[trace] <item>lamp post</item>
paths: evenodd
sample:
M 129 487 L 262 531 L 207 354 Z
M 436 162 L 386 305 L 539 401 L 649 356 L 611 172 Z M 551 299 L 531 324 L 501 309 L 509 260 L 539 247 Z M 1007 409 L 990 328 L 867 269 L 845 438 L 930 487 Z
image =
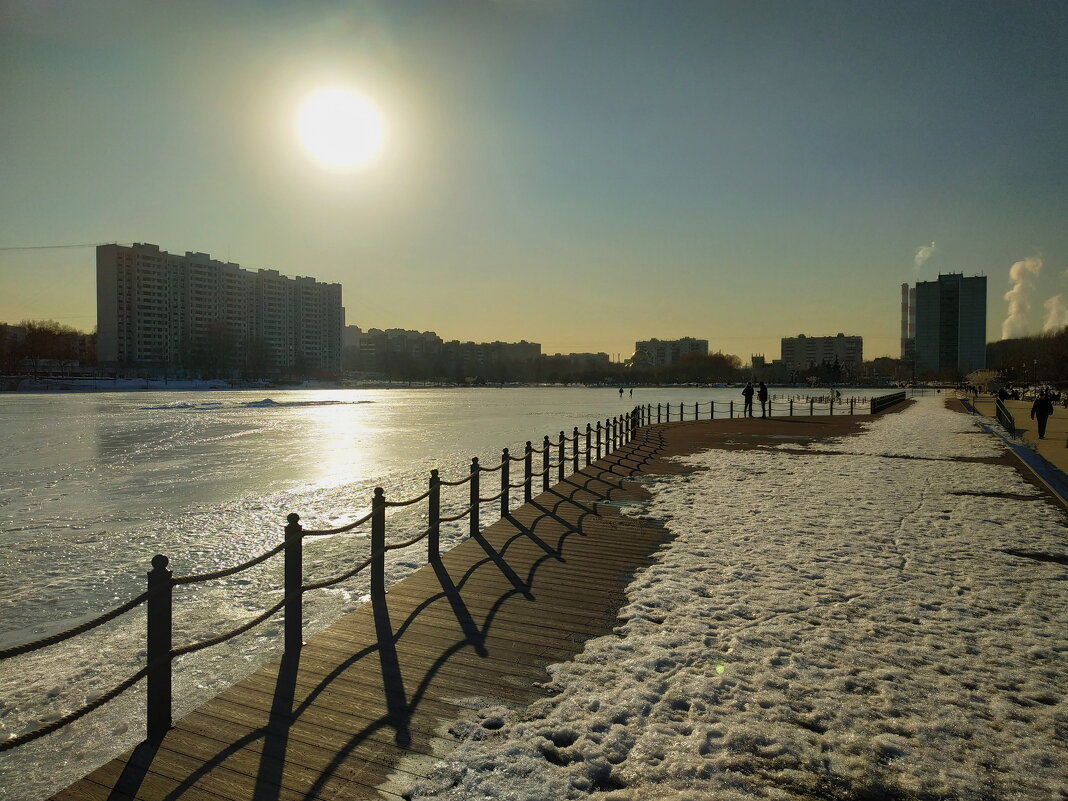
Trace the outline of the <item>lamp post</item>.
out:
M 1037 368 L 1038 360 L 1034 358 L 1033 363 L 1034 370 L 1033 375 L 1033 384 L 1037 391 Z

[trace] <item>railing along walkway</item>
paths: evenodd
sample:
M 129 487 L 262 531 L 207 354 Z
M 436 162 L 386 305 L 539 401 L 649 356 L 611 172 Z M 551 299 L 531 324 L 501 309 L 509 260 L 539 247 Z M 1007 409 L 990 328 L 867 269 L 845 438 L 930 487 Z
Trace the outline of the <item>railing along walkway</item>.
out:
M 626 517 L 597 502 L 637 497 L 642 491 L 622 482 L 637 473 L 663 449 L 663 427 L 640 428 L 632 442 L 553 486 L 394 586 L 381 602 L 376 599 L 312 638 L 293 656 L 271 663 L 176 723 L 157 744 L 145 743 L 54 796 L 57 801 L 121 799 L 397 799 L 410 781 L 426 773 L 452 745 L 446 724 L 466 715 L 465 698 L 490 698 L 506 704 L 526 704 L 544 694 L 545 665 L 570 658 L 588 637 L 610 632 L 630 574 L 645 563 L 667 534 L 660 526 Z

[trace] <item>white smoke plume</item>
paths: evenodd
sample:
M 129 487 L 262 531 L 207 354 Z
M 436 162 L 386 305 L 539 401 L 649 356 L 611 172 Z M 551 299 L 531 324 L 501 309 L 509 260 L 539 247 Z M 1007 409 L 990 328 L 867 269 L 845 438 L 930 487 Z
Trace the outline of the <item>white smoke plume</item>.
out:
M 930 243 L 932 244 L 919 247 L 916 251 L 914 258 L 914 272 L 919 273 L 923 266 L 932 255 L 937 248 L 934 242 Z
M 1042 258 L 1035 257 L 1019 261 L 1010 266 L 1009 279 L 1012 285 L 1011 289 L 1003 296 L 1008 305 L 1007 315 L 1002 327 L 1001 338 L 1006 339 L 1024 336 L 1027 332 L 1026 316 L 1031 307 L 1030 298 L 1033 288 L 1032 279 L 1041 273 L 1043 262 Z
M 1068 326 L 1068 307 L 1065 303 L 1063 294 L 1058 294 L 1045 301 L 1043 305 L 1046 310 L 1047 315 L 1043 325 L 1043 330 L 1047 332 L 1058 330 L 1063 327 Z

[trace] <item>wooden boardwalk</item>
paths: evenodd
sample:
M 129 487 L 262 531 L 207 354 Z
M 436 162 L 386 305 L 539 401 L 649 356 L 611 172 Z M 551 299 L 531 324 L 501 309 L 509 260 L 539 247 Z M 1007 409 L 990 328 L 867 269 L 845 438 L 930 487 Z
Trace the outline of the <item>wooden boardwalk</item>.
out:
M 545 695 L 546 665 L 570 659 L 588 638 L 610 633 L 630 578 L 670 536 L 658 523 L 625 517 L 605 502 L 642 498 L 645 492 L 627 476 L 678 471 L 664 457 L 710 446 L 730 447 L 746 435 L 759 434 L 763 445 L 778 432 L 791 439 L 847 433 L 867 418 L 819 417 L 760 421 L 724 420 L 656 425 L 640 429 L 634 442 L 555 486 L 392 587 L 384 601 L 367 604 L 310 639 L 298 657 L 273 662 L 178 721 L 160 743 L 140 745 L 53 796 L 54 801 L 265 801 L 399 799 L 409 783 L 425 773 L 455 745 L 449 725 L 470 713 L 472 699 L 491 699 L 503 705 L 525 705 Z

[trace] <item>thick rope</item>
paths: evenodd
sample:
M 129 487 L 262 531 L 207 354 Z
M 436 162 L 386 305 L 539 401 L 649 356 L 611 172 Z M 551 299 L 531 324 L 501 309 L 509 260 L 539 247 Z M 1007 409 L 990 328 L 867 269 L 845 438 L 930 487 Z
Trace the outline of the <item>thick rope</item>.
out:
M 302 591 L 308 591 L 330 587 L 354 576 L 371 564 L 372 559 L 370 557 L 355 568 L 335 578 L 302 586 Z
M 418 542 L 427 537 L 431 532 L 430 528 L 416 536 L 406 541 L 399 543 L 391 544 L 384 546 L 384 552 L 406 548 Z
M 419 496 L 405 501 L 387 501 L 385 504 L 386 507 L 401 507 L 408 506 L 428 498 L 432 491 L 428 490 Z
M 354 522 L 338 528 L 325 530 L 305 530 L 301 532 L 305 536 L 316 536 L 329 535 L 347 532 L 361 525 L 371 519 L 373 512 L 371 512 Z
M 446 522 L 454 522 L 462 519 L 468 516 L 479 504 L 472 504 L 460 514 L 453 516 L 439 518 L 439 522 L 445 523 Z
M 450 487 L 460 486 L 466 484 L 471 481 L 471 476 L 469 475 L 461 480 L 455 481 L 447 481 L 443 479 L 440 480 L 440 484 L 443 486 L 452 486 Z
M 240 565 L 230 568 L 211 573 L 183 576 L 172 580 L 174 586 L 178 586 L 226 577 L 241 572 L 267 560 L 280 552 L 285 548 L 284 544 L 280 544 L 271 550 Z
M 145 592 L 120 606 L 94 619 L 66 631 L 19 645 L 0 650 L 0 660 L 26 654 L 44 647 L 56 644 L 90 630 L 111 620 L 143 603 L 149 595 Z
M 107 693 L 69 714 L 38 729 L 0 742 L 0 752 L 6 751 L 42 737 L 63 727 L 91 712 L 113 699 L 146 676 L 149 668 L 145 667 Z
M 189 654 L 222 643 L 247 631 L 264 621 L 283 608 L 287 599 L 283 599 L 274 606 L 247 623 L 227 633 L 199 642 L 170 650 L 172 658 Z

